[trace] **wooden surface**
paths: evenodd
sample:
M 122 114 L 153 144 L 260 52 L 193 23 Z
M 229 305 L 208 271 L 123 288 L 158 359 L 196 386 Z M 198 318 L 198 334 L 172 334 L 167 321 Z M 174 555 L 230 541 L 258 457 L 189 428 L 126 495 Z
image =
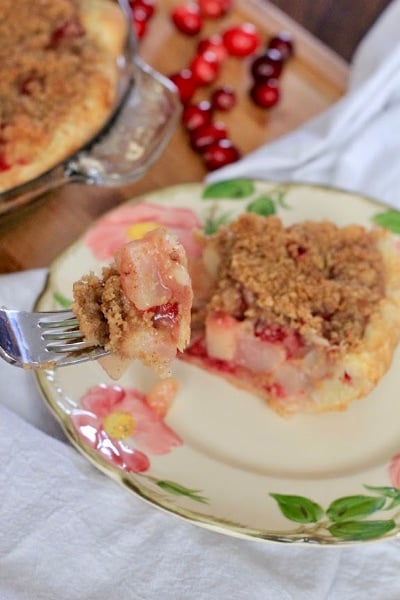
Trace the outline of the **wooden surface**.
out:
M 280 0 L 272 0 L 274 5 L 278 7 L 311 32 L 324 43 L 349 62 L 357 46 L 365 34 L 392 0 Z
M 234 22 L 252 21 L 262 30 L 265 38 L 283 29 L 291 31 L 296 43 L 296 55 L 281 77 L 283 99 L 278 106 L 269 112 L 254 106 L 248 98 L 250 79 L 248 72 L 249 62 L 230 58 L 225 62 L 218 84 L 227 82 L 235 86 L 239 97 L 238 105 L 224 117 L 232 140 L 245 154 L 293 129 L 322 111 L 338 99 L 346 89 L 348 68 L 345 62 L 270 3 L 263 0 L 243 0 L 236 2 L 234 11 L 227 18 L 209 23 L 200 36 L 203 37 L 212 31 L 218 31 Z M 128 198 L 182 182 L 201 181 L 206 173 L 199 157 L 190 150 L 183 130 L 179 126 L 165 152 L 142 179 L 124 189 L 108 189 L 72 184 L 49 194 L 23 212 L 0 224 L 0 273 L 47 266 L 62 251 L 79 237 L 95 218 Z M 157 16 L 151 21 L 148 34 L 141 44 L 140 53 L 147 62 L 166 75 L 183 68 L 195 50 L 196 40 L 178 34 L 169 22 L 168 9 L 174 3 L 169 0 L 160 1 Z M 209 90 L 203 88 L 194 99 L 206 97 Z

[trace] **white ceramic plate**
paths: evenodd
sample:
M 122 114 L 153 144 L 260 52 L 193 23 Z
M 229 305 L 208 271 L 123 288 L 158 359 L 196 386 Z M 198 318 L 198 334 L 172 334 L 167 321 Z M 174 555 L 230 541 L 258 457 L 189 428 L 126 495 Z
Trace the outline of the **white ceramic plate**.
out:
M 182 386 L 165 420 L 156 419 L 142 397 L 156 380 L 151 372 L 135 362 L 116 385 L 95 362 L 38 373 L 38 381 L 47 404 L 60 421 L 73 444 L 100 469 L 152 504 L 200 525 L 228 534 L 264 540 L 328 544 L 351 543 L 397 536 L 400 531 L 400 406 L 398 399 L 398 375 L 400 354 L 398 350 L 390 370 L 369 397 L 353 403 L 347 411 L 315 415 L 299 415 L 286 420 L 272 412 L 261 400 L 233 387 L 222 379 L 179 361 L 174 364 L 174 374 Z M 154 223 L 163 223 L 172 227 L 186 241 L 191 228 L 197 225 L 213 230 L 242 211 L 251 210 L 266 214 L 277 213 L 286 224 L 308 219 L 317 220 L 328 219 L 342 225 L 355 222 L 369 227 L 377 223 L 399 233 L 400 214 L 362 197 L 329 188 L 237 180 L 205 187 L 199 184 L 182 185 L 155 192 L 122 205 L 94 224 L 87 234 L 59 257 L 51 267 L 47 284 L 37 303 L 38 310 L 57 309 L 70 302 L 73 281 L 91 270 L 97 270 L 111 260 L 113 250 L 131 237 L 139 236 Z

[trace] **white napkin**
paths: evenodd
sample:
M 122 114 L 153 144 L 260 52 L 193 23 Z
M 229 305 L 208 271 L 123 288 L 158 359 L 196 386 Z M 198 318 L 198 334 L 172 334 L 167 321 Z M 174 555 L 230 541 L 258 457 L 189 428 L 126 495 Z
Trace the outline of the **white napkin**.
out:
M 100 473 L 65 441 L 57 424 L 44 408 L 31 375 L 0 362 L 0 565 L 0 600 L 307 600 L 362 600 L 369 596 L 385 600 L 398 600 L 400 596 L 400 549 L 398 540 L 346 547 L 326 548 L 263 543 L 236 539 L 202 529 L 148 505 Z M 213 175 L 213 179 L 240 175 L 244 176 L 329 182 L 367 192 L 396 205 L 400 180 L 399 126 L 400 122 L 400 55 L 399 40 L 400 4 L 399 0 L 392 4 L 361 45 L 354 64 L 351 93 L 335 107 L 299 131 L 260 150 L 239 163 Z M 42 286 L 46 272 L 39 270 L 0 277 L 0 303 L 29 309 Z
M 396 208 L 400 208 L 400 6 L 397 0 L 391 4 L 361 43 L 354 57 L 349 90 L 345 97 L 324 113 L 318 116 L 305 126 L 250 154 L 240 161 L 209 175 L 208 180 L 213 181 L 244 176 L 279 181 L 302 181 L 334 185 L 341 188 L 360 192 L 385 202 Z

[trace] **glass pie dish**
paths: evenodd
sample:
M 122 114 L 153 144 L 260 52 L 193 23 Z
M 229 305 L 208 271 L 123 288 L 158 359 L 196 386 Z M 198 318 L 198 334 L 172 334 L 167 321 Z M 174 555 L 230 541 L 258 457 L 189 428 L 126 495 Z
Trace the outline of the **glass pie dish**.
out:
M 0 193 L 0 218 L 13 213 L 49 191 L 73 183 L 113 187 L 128 185 L 142 176 L 164 149 L 176 127 L 180 114 L 180 103 L 174 84 L 168 79 L 145 63 L 138 54 L 136 41 L 131 25 L 131 15 L 129 5 L 125 0 L 117 1 L 127 20 L 127 33 L 123 52 L 118 59 L 118 86 L 115 103 L 107 121 L 92 139 L 71 156 L 29 181 Z

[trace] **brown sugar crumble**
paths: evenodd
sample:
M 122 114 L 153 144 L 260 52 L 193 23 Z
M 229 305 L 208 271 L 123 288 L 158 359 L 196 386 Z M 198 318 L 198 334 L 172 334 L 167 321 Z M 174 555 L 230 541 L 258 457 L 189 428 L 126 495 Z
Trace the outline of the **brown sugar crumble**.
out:
M 23 165 L 35 160 L 39 152 L 47 146 L 58 124 L 68 116 L 70 106 L 84 102 L 86 91 L 95 75 L 98 86 L 102 77 L 101 66 L 104 59 L 104 50 L 85 31 L 80 18 L 81 0 L 42 0 L 38 1 L 20 0 L 0 0 L 0 59 L 2 66 L 2 75 L 0 79 L 0 173 L 16 164 Z M 103 95 L 110 94 L 109 87 L 104 76 Z
M 333 348 L 347 350 L 356 346 L 363 336 L 369 318 L 384 295 L 385 289 L 383 260 L 377 248 L 380 232 L 367 230 L 360 226 L 354 225 L 339 227 L 329 222 L 303 222 L 285 228 L 278 217 L 263 217 L 252 214 L 245 214 L 229 225 L 219 230 L 211 239 L 221 260 L 216 288 L 207 305 L 207 311 L 222 311 L 241 319 L 252 319 L 274 325 L 288 327 L 298 332 L 305 341 L 312 341 L 316 336 L 326 339 Z

